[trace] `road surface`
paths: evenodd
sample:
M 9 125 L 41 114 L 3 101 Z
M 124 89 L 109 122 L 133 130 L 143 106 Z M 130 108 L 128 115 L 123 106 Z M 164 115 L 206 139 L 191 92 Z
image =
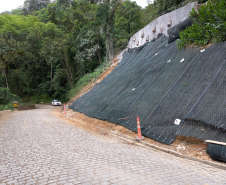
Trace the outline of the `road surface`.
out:
M 112 184 L 119 185 L 124 184 L 133 185 L 141 185 L 164 184 L 174 185 L 185 184 L 190 185 L 194 184 L 207 185 L 217 184 L 221 185 L 226 184 L 226 171 L 222 170 L 203 164 L 176 157 L 169 154 L 135 145 L 111 136 L 92 133 L 77 127 L 55 117 L 52 113 L 54 109 L 49 106 L 44 106 L 41 108 L 33 110 L 13 112 L 9 118 L 5 120 L 0 118 L 0 185 L 5 184 L 82 184 L 87 185 L 91 184 L 104 185 Z

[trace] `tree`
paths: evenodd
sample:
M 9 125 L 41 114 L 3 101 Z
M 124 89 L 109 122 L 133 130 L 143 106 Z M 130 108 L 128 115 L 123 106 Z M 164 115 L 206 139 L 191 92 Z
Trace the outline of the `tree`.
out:
M 50 21 L 49 18 L 48 9 L 46 8 L 44 8 L 38 11 L 33 11 L 32 14 L 33 16 L 38 17 L 40 21 L 46 23 Z
M 15 98 L 15 95 L 11 94 L 9 89 L 8 88 L 4 88 L 0 87 L 0 105 L 5 104 L 7 104 Z
M 24 4 L 22 8 L 22 12 L 23 11 L 25 15 L 31 14 L 32 12 L 41 10 L 42 8 L 46 8 L 49 3 L 50 5 L 51 1 L 49 0 L 25 0 Z
M 157 11 L 155 4 L 148 4 L 147 8 L 146 6 L 145 8 L 142 12 L 142 20 L 144 24 L 145 25 L 149 24 L 151 22 L 157 18 L 158 18 Z
M 149 0 L 147 1 L 148 5 L 142 12 L 142 22 L 146 25 L 153 21 L 155 19 L 162 15 L 172 11 L 176 9 L 186 5 L 186 4 L 191 3 L 198 0 L 195 0 L 155 0 L 149 1 Z M 198 1 L 198 3 L 204 3 L 208 0 L 199 0 Z
M 68 90 L 74 87 L 75 83 L 85 74 L 93 71 L 105 61 L 113 59 L 113 51 L 115 43 L 119 40 L 126 43 L 130 35 L 138 29 L 139 25 L 137 14 L 129 16 L 129 11 L 134 11 L 139 6 L 132 7 L 133 2 L 125 15 L 122 8 L 118 13 L 118 17 L 116 17 L 117 11 L 122 4 L 122 0 L 56 0 L 50 3 L 50 0 L 26 0 L 23 7 L 14 10 L 8 13 L 0 15 L 0 86 L 5 87 L 10 87 L 11 92 L 19 94 L 23 96 L 25 93 L 31 95 L 38 95 L 47 94 L 51 96 L 63 98 Z M 126 35 L 119 34 L 126 31 Z M 131 24 L 125 19 L 129 19 L 132 23 Z M 115 19 L 118 25 L 115 28 Z
M 7 78 L 9 70 L 9 65 L 20 57 L 31 48 L 34 50 L 38 47 L 40 42 L 43 37 L 47 37 L 54 36 L 54 33 L 59 32 L 59 31 L 54 24 L 50 23 L 44 24 L 46 23 L 39 22 L 38 18 L 31 16 L 27 16 L 9 15 L 5 14 L 0 16 L 0 66 L 3 73 L 5 77 L 6 86 L 8 87 L 8 78 Z
M 91 4 L 88 0 L 72 1 L 62 0 L 58 0 L 56 4 L 52 4 L 48 6 L 51 21 L 57 24 L 67 33 L 66 37 L 68 38 L 66 40 L 67 44 L 66 51 L 64 54 L 64 60 L 66 64 L 68 70 L 68 74 L 74 78 L 75 83 L 80 77 L 93 70 L 100 64 L 104 54 L 105 47 L 102 46 L 103 38 L 100 34 L 99 24 L 95 20 L 95 11 L 99 5 L 95 4 Z M 92 30 L 92 34 L 86 34 L 91 32 L 89 31 Z M 89 41 L 87 41 L 89 37 Z
M 25 13 L 20 9 L 22 8 L 16 8 L 18 9 L 13 9 L 10 13 L 10 14 L 15 15 L 23 15 Z
M 129 0 L 127 0 L 123 2 L 121 6 L 117 9 L 116 14 L 115 28 L 116 46 L 122 49 L 126 47 L 131 36 L 142 28 L 143 28 L 144 24 L 141 21 L 141 14 L 142 8 L 135 3 L 137 2 L 132 2 Z
M 156 11 L 157 17 L 158 17 L 169 12 L 174 10 L 180 7 L 184 6 L 189 3 L 196 1 L 197 1 L 197 0 L 154 0 L 154 5 L 156 9 Z M 199 3 L 203 3 L 207 1 L 208 0 L 199 0 L 198 1 L 198 4 Z
M 115 15 L 116 11 L 118 8 L 122 3 L 122 1 L 120 0 L 105 0 L 101 1 L 96 1 L 96 3 L 100 3 L 97 10 L 96 17 L 97 20 L 100 25 L 101 32 L 105 37 L 105 43 L 108 55 L 110 60 L 112 60 L 114 56 L 113 48 L 114 46 L 115 25 Z
M 86 34 L 84 35 L 81 34 L 77 39 L 76 45 L 78 49 L 76 50 L 76 54 L 74 58 L 77 62 L 78 60 L 78 65 L 80 66 L 80 70 L 77 72 L 81 73 L 78 75 L 81 77 L 85 75 L 87 71 L 91 68 L 90 66 L 92 62 L 92 60 L 98 50 L 100 46 L 96 43 L 95 42 L 95 34 L 93 31 L 89 30 L 88 30 Z M 90 65 L 89 66 L 88 65 L 86 70 L 86 64 L 86 63 Z M 83 31 L 82 33 L 84 33 Z
M 28 86 L 28 84 L 27 77 L 23 71 L 19 69 L 17 69 L 12 71 L 9 77 L 9 82 L 11 91 L 13 94 L 22 95 L 25 91 Z
M 56 98 L 61 97 L 59 98 L 65 101 L 65 95 L 68 91 L 70 89 L 68 85 L 67 73 L 66 69 L 60 69 L 58 68 L 55 73 L 54 75 L 52 87 L 53 87 L 54 92 L 52 96 L 54 97 L 52 98 Z
M 0 53 L 0 66 L 2 70 L 5 77 L 7 89 L 8 87 L 8 81 L 7 77 L 9 64 L 21 55 L 29 48 L 30 44 L 30 42 L 26 42 L 26 37 L 28 33 L 28 32 L 27 28 L 29 23 L 25 21 L 27 18 L 14 15 L 10 16 L 10 15 L 5 14 L 0 16 L 0 46 L 1 44 Z

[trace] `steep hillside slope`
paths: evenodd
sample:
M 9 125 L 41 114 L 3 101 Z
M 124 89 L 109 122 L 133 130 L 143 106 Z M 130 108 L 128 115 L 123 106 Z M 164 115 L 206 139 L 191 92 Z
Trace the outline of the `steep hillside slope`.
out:
M 213 45 L 202 52 L 197 48 L 189 48 L 179 51 L 175 42 L 167 45 L 168 39 L 165 35 L 136 49 L 129 49 L 117 67 L 101 82 L 81 97 L 72 103 L 69 107 L 75 111 L 81 112 L 91 117 L 109 121 L 121 125 L 134 131 L 137 131 L 136 116 L 140 117 L 142 128 L 142 133 L 146 136 L 163 143 L 170 144 L 175 140 L 176 135 L 191 136 L 196 137 L 203 140 L 208 139 L 213 139 L 219 141 L 226 141 L 225 134 L 225 128 L 226 96 L 225 81 L 226 67 L 225 63 L 226 53 L 226 43 L 219 43 Z M 174 124 L 176 119 L 182 120 L 179 125 Z

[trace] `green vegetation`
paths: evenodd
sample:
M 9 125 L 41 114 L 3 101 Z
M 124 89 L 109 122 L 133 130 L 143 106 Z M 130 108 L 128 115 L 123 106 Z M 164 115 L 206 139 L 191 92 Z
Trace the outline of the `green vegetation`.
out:
M 1 105 L 0 103 L 0 111 L 5 110 L 13 110 L 13 104 L 14 103 L 10 102 L 7 104 Z
M 81 88 L 85 86 L 88 82 L 97 78 L 111 59 L 115 56 L 116 51 L 120 51 L 126 47 L 131 36 L 157 17 L 162 15 L 193 1 L 194 0 L 179 0 L 175 1 L 167 0 L 155 0 L 153 4 L 150 4 L 144 9 L 129 0 L 57 0 L 53 1 L 47 0 L 25 0 L 24 5 L 20 8 L 0 14 L 0 87 L 8 89 L 8 93 L 15 94 L 21 97 L 24 103 L 48 103 L 53 99 L 58 99 L 63 102 L 67 101 Z M 223 35 L 218 32 L 214 32 L 214 39 L 218 41 L 223 39 Z M 224 25 L 216 21 L 217 25 L 213 26 L 211 21 L 210 27 L 219 27 L 218 31 L 223 31 Z M 215 16 L 224 16 L 220 14 L 221 8 L 218 14 L 215 9 Z M 207 0 L 199 0 L 199 2 L 204 2 Z
M 16 99 L 16 95 L 11 94 L 9 89 L 8 88 L 4 88 L 0 87 L 0 111 L 3 110 L 12 110 L 13 108 L 13 100 Z
M 26 105 L 39 104 L 50 104 L 53 99 L 51 96 L 50 98 L 48 94 L 41 94 L 43 95 L 38 96 L 40 95 L 35 95 L 29 96 L 31 95 L 26 95 L 21 98 L 21 102 L 18 104 L 22 105 Z
M 65 103 L 71 97 L 67 94 L 77 88 L 79 84 L 84 84 L 84 81 L 90 80 L 97 75 L 104 65 L 115 56 L 114 51 L 118 51 L 125 48 L 131 36 L 143 27 L 141 16 L 142 8 L 135 3 L 128 0 L 124 1 L 112 0 L 113 1 L 105 0 L 101 1 L 97 0 L 57 0 L 52 2 L 49 0 L 25 0 L 24 4 L 22 7 L 0 15 L 0 87 L 9 88 L 11 93 L 16 94 L 21 97 L 24 102 L 38 103 L 41 102 L 47 103 L 50 99 L 58 99 Z
M 76 83 L 74 88 L 70 90 L 67 94 L 68 99 L 70 99 L 78 94 L 80 89 L 81 89 L 86 86 L 89 82 L 91 82 L 95 83 L 95 82 L 102 72 L 106 70 L 109 66 L 109 64 L 105 64 L 107 63 L 103 64 L 94 70 L 94 72 L 86 74 L 86 75 L 79 79 L 80 80 Z
M 180 40 L 176 43 L 178 43 L 178 48 L 181 49 L 185 47 L 186 45 L 190 44 L 194 44 L 199 46 L 203 46 L 208 44 L 212 42 L 218 42 L 225 41 L 226 39 L 226 1 L 224 0 L 213 0 L 209 1 L 200 8 L 197 13 L 194 9 L 190 14 L 190 15 L 193 20 L 193 25 L 180 33 Z
M 141 19 L 141 8 L 135 3 L 137 2 L 131 2 L 128 0 L 127 0 L 122 3 L 122 5 L 117 9 L 116 13 L 115 30 L 115 43 L 117 48 L 124 49 L 128 44 L 129 39 L 133 36 L 132 35 L 141 29 L 145 26 L 142 22 Z
M 149 23 L 160 16 L 167 13 L 184 6 L 189 3 L 191 3 L 195 1 L 198 1 L 199 4 L 205 3 L 208 0 L 154 0 L 154 3 L 151 4 L 150 2 L 152 2 L 151 0 L 147 0 L 147 2 L 149 2 L 148 6 L 143 10 L 142 15 L 142 20 L 145 25 Z
M 183 6 L 184 6 L 189 3 L 196 1 L 201 4 L 202 3 L 204 3 L 208 0 L 155 0 L 154 3 L 155 9 L 157 16 L 159 16 L 167 13 Z

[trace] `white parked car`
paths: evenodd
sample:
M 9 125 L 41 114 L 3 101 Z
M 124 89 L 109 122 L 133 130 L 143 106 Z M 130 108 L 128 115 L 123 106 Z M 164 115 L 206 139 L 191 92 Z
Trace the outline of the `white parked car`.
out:
M 51 102 L 52 106 L 61 106 L 61 102 L 58 100 L 54 100 Z

